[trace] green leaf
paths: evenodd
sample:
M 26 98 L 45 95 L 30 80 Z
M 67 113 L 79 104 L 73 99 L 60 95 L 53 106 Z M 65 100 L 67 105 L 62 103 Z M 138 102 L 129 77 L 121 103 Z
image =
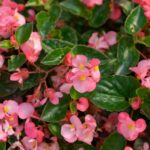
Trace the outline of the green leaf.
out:
M 138 96 L 139 96 L 142 102 L 141 111 L 146 117 L 150 119 L 150 89 L 148 88 L 138 88 L 140 89 L 136 89 L 138 90 L 136 91 Z
M 107 138 L 102 146 L 101 150 L 112 150 L 112 148 L 115 150 L 124 150 L 124 149 L 126 145 L 126 141 L 120 134 L 116 133 L 112 133 L 111 136 L 110 134 L 108 138 Z
M 121 38 L 118 45 L 117 56 L 118 59 L 117 59 L 119 63 L 119 66 L 116 72 L 116 74 L 126 74 L 130 73 L 129 68 L 129 67 L 134 66 L 138 63 L 140 55 L 139 54 L 137 50 L 134 45 L 134 41 L 133 41 L 132 37 L 128 36 L 125 36 Z
M 57 5 L 52 5 L 52 6 L 48 13 L 44 11 L 40 11 L 36 16 L 37 24 L 37 28 L 41 35 L 44 37 L 55 27 L 55 25 L 61 14 L 61 10 L 59 6 Z
M 28 40 L 31 34 L 33 26 L 32 23 L 28 23 L 24 25 L 17 29 L 15 34 L 17 42 L 20 44 L 22 44 Z
M 126 76 L 115 76 L 111 77 L 103 78 L 97 86 L 96 90 L 91 94 L 89 100 L 94 103 L 97 107 L 113 112 L 114 111 L 123 111 L 129 107 L 128 99 L 136 96 L 136 89 L 140 86 L 139 82 L 135 78 Z
M 11 71 L 15 71 L 16 69 L 21 67 L 26 61 L 25 55 L 22 53 L 18 55 L 12 55 L 8 61 L 8 70 Z
M 132 10 L 128 16 L 125 22 L 125 28 L 128 33 L 131 34 L 135 33 L 139 31 L 144 27 L 147 22 L 147 20 L 144 14 L 144 13 L 143 9 L 139 6 L 138 6 Z
M 60 135 L 61 126 L 57 123 L 50 123 L 48 126 L 48 128 L 53 135 L 55 136 L 59 136 L 60 138 L 61 134 Z
M 48 102 L 44 108 L 44 109 L 41 116 L 44 121 L 49 122 L 58 122 L 64 118 L 66 116 L 67 110 L 69 103 L 70 98 L 66 97 L 65 97 L 61 99 L 59 104 L 55 105 L 54 105 L 49 102 Z
M 74 45 L 71 43 L 70 42 L 57 39 L 52 39 L 50 40 L 43 40 L 42 46 L 45 52 L 49 53 L 50 52 L 54 50 L 54 49 L 61 48 L 70 47 L 71 49 Z
M 41 75 L 39 74 L 31 74 L 28 79 L 24 81 L 22 86 L 19 88 L 22 90 L 27 90 L 32 88 L 38 85 L 40 81 L 41 77 Z M 35 81 L 36 81 L 36 82 L 35 83 Z
M 26 4 L 26 7 L 30 7 L 41 6 L 43 4 L 41 0 L 28 0 Z
M 93 8 L 91 17 L 90 18 L 89 23 L 92 27 L 96 27 L 96 28 L 101 26 L 102 25 L 106 22 L 110 15 L 110 0 L 105 0 L 103 4 L 101 6 L 97 6 Z
M 90 10 L 89 12 L 85 5 L 80 2 L 80 0 L 66 0 L 60 3 L 60 5 L 65 9 L 75 15 L 80 16 L 84 18 L 88 19 L 90 15 Z
M 0 74 L 0 97 L 5 97 L 11 95 L 17 91 L 18 87 L 18 83 L 16 82 L 14 82 L 10 81 L 10 74 L 5 72 L 1 73 Z
M 67 53 L 71 50 L 70 49 L 66 47 L 67 48 L 54 49 L 56 50 L 52 51 L 45 56 L 41 62 L 42 64 L 47 65 L 56 65 L 60 64 L 63 60 L 63 59 L 66 54 Z
M 137 42 L 138 43 L 145 45 L 145 46 L 150 47 L 150 36 L 145 36 L 143 37 L 138 39 Z
M 77 38 L 76 31 L 72 28 L 68 26 L 63 26 L 65 27 L 61 28 L 59 32 L 60 32 L 60 35 L 62 40 L 67 41 L 72 43 L 77 44 Z
M 0 41 L 0 46 L 1 48 L 5 48 L 8 49 L 13 47 L 10 41 L 11 40 L 2 40 L 4 41 Z
M 6 143 L 2 142 L 0 142 L 0 150 L 6 150 Z

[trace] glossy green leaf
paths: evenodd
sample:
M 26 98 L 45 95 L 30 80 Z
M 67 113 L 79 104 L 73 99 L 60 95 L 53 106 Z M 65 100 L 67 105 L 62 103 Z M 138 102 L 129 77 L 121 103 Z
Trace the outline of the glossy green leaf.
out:
M 54 105 L 49 102 L 48 102 L 44 108 L 44 109 L 41 116 L 44 121 L 49 122 L 58 122 L 63 119 L 66 115 L 68 106 L 69 106 L 69 100 L 71 100 L 65 97 L 61 99 L 59 104 L 55 105 Z
M 45 11 L 40 11 L 36 16 L 37 24 L 37 28 L 41 35 L 44 37 L 49 34 L 50 31 L 54 28 L 56 23 L 60 16 L 61 12 L 61 10 L 59 6 L 57 5 L 53 5 L 49 11 L 48 13 Z
M 48 128 L 53 135 L 56 136 L 61 136 L 60 131 L 61 129 L 61 125 L 60 127 L 59 123 L 50 123 L 48 126 Z
M 106 22 L 110 15 L 110 0 L 105 0 L 103 4 L 101 6 L 97 6 L 93 8 L 91 17 L 89 21 L 89 24 L 93 27 L 98 27 L 102 25 Z
M 137 42 L 138 43 L 145 45 L 145 46 L 150 47 L 150 36 L 145 36 L 143 37 L 138 39 Z
M 43 40 L 42 46 L 45 52 L 48 53 L 54 50 L 54 49 L 61 48 L 70 47 L 71 49 L 74 45 L 71 43 L 70 42 L 57 39 L 53 39 L 49 40 Z
M 60 64 L 63 60 L 63 59 L 66 54 L 67 53 L 71 50 L 68 48 L 59 48 L 61 49 L 56 49 L 52 51 L 45 56 L 41 62 L 42 64 L 47 65 L 56 65 Z
M 111 136 L 110 134 L 108 138 L 107 138 L 102 146 L 101 150 L 112 150 L 112 148 L 115 150 L 124 150 L 124 149 L 126 145 L 126 141 L 120 134 L 116 133 L 112 133 Z
M 26 24 L 17 29 L 15 34 L 17 42 L 20 44 L 22 44 L 28 40 L 32 31 L 33 26 L 32 23 L 26 23 Z
M 96 90 L 92 93 L 89 99 L 98 107 L 112 112 L 115 111 L 123 111 L 129 107 L 128 99 L 136 96 L 136 89 L 140 86 L 138 80 L 134 79 L 136 78 L 125 76 L 112 76 L 114 77 L 110 77 L 102 79 L 97 86 Z
M 150 89 L 148 88 L 141 88 L 137 89 L 137 94 L 140 98 L 142 102 L 141 111 L 146 117 L 150 119 Z
M 0 46 L 1 48 L 5 48 L 8 49 L 13 47 L 10 41 L 11 40 L 2 40 L 4 41 L 0 41 Z
M 0 97 L 4 97 L 9 96 L 16 92 L 18 88 L 18 84 L 19 83 L 10 81 L 10 74 L 5 72 L 1 73 L 0 74 Z
M 12 55 L 8 61 L 8 70 L 11 71 L 15 71 L 16 69 L 21 67 L 26 61 L 25 55 L 22 53 L 19 55 Z
M 85 5 L 80 2 L 80 0 L 66 0 L 60 3 L 60 5 L 66 10 L 78 16 L 81 16 L 87 19 L 88 19 L 90 15 L 90 10 L 89 12 Z
M 134 66 L 138 63 L 140 55 L 139 54 L 136 48 L 135 47 L 134 42 L 132 38 L 133 37 L 127 36 L 125 36 L 121 38 L 118 45 L 117 56 L 118 59 L 117 59 L 119 63 L 118 70 L 117 68 L 116 74 L 126 74 L 130 73 L 129 68 L 129 67 Z
M 139 31 L 144 27 L 147 22 L 146 17 L 145 17 L 143 9 L 139 6 L 138 6 L 132 10 L 128 16 L 125 22 L 125 28 L 128 33 L 131 34 L 135 33 Z
M 2 142 L 0 142 L 0 150 L 6 150 L 6 143 Z

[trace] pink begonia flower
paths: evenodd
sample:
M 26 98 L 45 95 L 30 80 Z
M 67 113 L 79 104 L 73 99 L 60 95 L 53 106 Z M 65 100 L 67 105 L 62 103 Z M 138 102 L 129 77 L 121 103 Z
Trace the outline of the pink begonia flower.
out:
M 12 35 L 15 30 L 22 25 L 25 24 L 25 17 L 19 13 L 18 14 L 17 10 L 10 9 L 12 8 L 8 6 L 0 6 L 0 30 L 1 28 L 0 33 L 0 37 L 7 38 Z
M 18 114 L 19 118 L 24 119 L 26 119 L 32 116 L 34 112 L 34 107 L 29 103 L 23 102 L 25 103 L 21 103 L 19 106 L 18 110 Z
M 122 12 L 121 14 L 121 10 L 119 6 L 113 2 L 112 4 L 111 11 L 110 19 L 114 21 L 118 20 L 121 16 Z
M 134 101 L 132 103 L 131 101 L 131 106 L 133 110 L 135 110 L 139 109 L 141 105 L 141 101 L 139 97 L 136 97 Z
M 116 127 L 118 120 L 118 113 L 111 113 L 108 117 L 108 118 L 104 124 L 103 127 L 105 130 L 106 131 L 109 133 L 111 133 Z
M 85 70 L 87 65 L 88 65 L 88 60 L 86 56 L 84 55 L 76 55 L 76 56 L 72 58 L 72 65 L 74 68 L 73 67 L 72 72 L 83 71 Z
M 87 98 L 83 97 L 81 97 L 77 103 L 77 109 L 83 112 L 87 110 L 89 106 L 89 103 Z
M 96 5 L 102 5 L 103 4 L 103 0 L 82 0 L 80 1 L 88 7 L 88 8 L 92 8 Z
M 64 124 L 61 129 L 61 134 L 67 142 L 72 143 L 76 141 L 77 140 L 84 142 L 88 144 L 92 144 L 91 143 L 93 139 L 94 133 L 96 126 L 96 122 L 94 118 L 90 115 L 86 115 L 85 118 L 85 122 L 82 124 L 80 120 L 77 116 L 73 115 L 70 119 L 71 124 Z
M 61 99 L 63 97 L 63 94 L 60 92 L 56 92 L 54 89 L 50 88 L 46 88 L 48 89 L 45 89 L 44 94 L 45 98 L 49 99 L 52 104 L 59 104 L 60 97 Z
M 146 142 L 144 142 L 143 146 L 143 150 L 150 150 L 150 145 Z
M 150 76 L 149 72 L 150 68 L 150 59 L 146 59 L 148 60 L 141 60 L 136 67 L 130 67 L 129 69 L 134 72 L 136 73 L 137 78 L 141 80 L 142 87 L 143 86 L 149 88 L 150 86 Z
M 15 133 L 12 126 L 5 120 L 5 123 L 3 125 L 3 129 L 6 134 L 7 132 L 7 136 L 8 134 L 9 136 L 14 134 Z
M 38 32 L 32 32 L 28 41 L 27 41 L 21 45 L 21 49 L 25 55 L 27 60 L 31 63 L 35 63 L 37 61 L 42 49 L 41 38 Z
M 0 54 L 0 68 L 2 68 L 4 64 L 5 59 L 3 55 Z
M 6 150 L 13 150 L 19 148 L 19 150 L 25 150 L 24 147 L 20 141 L 15 141 L 17 142 L 12 143 L 8 149 Z
M 6 115 L 5 118 L 7 120 L 11 126 L 16 127 L 18 126 L 18 115 L 16 114 L 12 114 L 10 115 Z
M 117 42 L 117 36 L 116 32 L 112 31 L 110 31 L 106 33 L 102 36 L 100 37 L 98 37 L 98 33 L 96 32 L 93 33 L 88 42 L 90 47 L 94 48 L 100 51 L 101 52 L 105 52 L 105 50 L 110 48 L 110 46 L 112 46 L 116 44 Z
M 36 139 L 28 138 L 30 137 L 25 136 L 22 140 L 22 142 L 26 150 L 37 150 L 37 145 L 38 147 Z
M 5 142 L 7 141 L 7 133 L 4 132 L 1 124 L 0 125 L 0 141 Z
M 87 71 L 78 71 L 72 78 L 72 82 L 73 86 L 78 92 L 82 93 L 89 92 L 93 91 L 96 87 L 96 83 L 92 77 L 90 77 L 90 73 Z
M 118 117 L 118 121 L 117 128 L 118 132 L 124 136 L 126 140 L 127 139 L 129 141 L 133 141 L 138 137 L 139 133 L 143 132 L 146 128 L 146 123 L 144 119 L 139 119 L 135 121 L 134 121 L 129 117 L 128 113 L 124 112 L 121 112 Z
M 21 68 L 23 69 L 16 69 L 17 72 L 14 73 L 10 75 L 10 80 L 12 81 L 16 81 L 21 84 L 22 84 L 24 80 L 26 80 L 29 76 L 29 71 L 25 68 Z
M 23 11 L 25 7 L 23 4 L 16 4 L 18 3 L 11 1 L 13 0 L 3 0 L 2 2 L 2 6 L 8 6 L 15 10 L 18 9 L 16 10 Z
M 123 149 L 126 150 L 133 150 L 133 148 L 129 146 L 127 146 Z
M 99 82 L 101 77 L 99 69 L 100 62 L 101 63 L 99 59 L 94 58 L 90 60 L 89 65 L 91 73 L 92 78 L 97 82 Z
M 64 59 L 64 64 L 67 66 L 71 66 L 72 64 L 72 54 L 71 53 L 67 53 Z
M 59 89 L 60 91 L 64 93 L 69 94 L 72 86 L 72 83 L 65 83 L 61 85 Z
M 28 17 L 25 19 L 29 22 L 31 22 L 35 21 L 35 18 L 36 14 L 34 10 L 35 9 L 30 9 L 26 12 L 28 12 Z

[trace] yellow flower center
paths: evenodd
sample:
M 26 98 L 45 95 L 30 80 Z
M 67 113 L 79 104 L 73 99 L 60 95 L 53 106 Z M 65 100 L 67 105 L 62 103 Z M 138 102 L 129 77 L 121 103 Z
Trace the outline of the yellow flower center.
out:
M 4 106 L 4 111 L 6 114 L 9 110 L 8 106 Z
M 79 67 L 80 69 L 84 69 L 86 67 L 82 64 L 80 64 Z
M 35 148 L 36 146 L 36 141 L 33 141 L 32 144 L 32 148 Z
M 80 80 L 82 81 L 86 80 L 86 76 L 85 75 L 81 75 L 83 76 L 80 76 Z
M 74 129 L 72 128 L 74 128 L 76 127 L 72 124 L 71 123 L 70 128 Z
M 128 124 L 128 129 L 131 130 L 135 129 L 135 125 L 133 124 Z
M 14 119 L 13 115 L 12 117 L 11 115 L 9 118 L 10 121 L 13 121 Z
M 10 126 L 9 125 L 9 129 L 12 129 L 14 127 Z
M 94 69 L 94 71 L 99 71 L 99 67 L 97 66 L 95 66 Z

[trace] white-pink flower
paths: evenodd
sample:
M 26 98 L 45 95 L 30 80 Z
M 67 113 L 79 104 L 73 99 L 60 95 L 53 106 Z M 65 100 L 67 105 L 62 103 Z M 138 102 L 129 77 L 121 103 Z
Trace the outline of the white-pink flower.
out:
M 80 1 L 88 7 L 88 8 L 92 8 L 96 5 L 102 5 L 103 4 L 103 0 L 82 0 Z

